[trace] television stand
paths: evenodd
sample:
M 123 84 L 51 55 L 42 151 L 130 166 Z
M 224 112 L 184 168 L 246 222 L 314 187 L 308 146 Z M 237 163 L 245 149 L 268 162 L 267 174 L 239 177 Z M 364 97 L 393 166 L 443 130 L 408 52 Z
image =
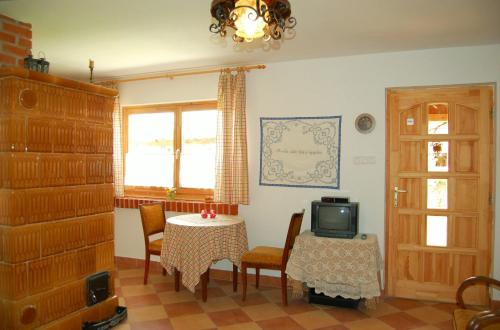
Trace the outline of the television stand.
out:
M 340 296 L 333 297 L 327 296 L 322 293 L 316 293 L 314 288 L 309 288 L 308 297 L 309 303 L 340 307 L 357 309 L 359 303 L 360 303 L 361 299 L 354 299 L 344 298 Z

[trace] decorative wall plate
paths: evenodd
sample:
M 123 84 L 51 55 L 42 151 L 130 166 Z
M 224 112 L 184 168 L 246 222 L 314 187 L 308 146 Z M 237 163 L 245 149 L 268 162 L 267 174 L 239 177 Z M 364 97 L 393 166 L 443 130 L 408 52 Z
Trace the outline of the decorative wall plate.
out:
M 357 116 L 355 122 L 355 126 L 357 130 L 361 133 L 366 134 L 370 133 L 374 128 L 375 126 L 375 118 L 371 115 L 367 113 L 364 113 Z

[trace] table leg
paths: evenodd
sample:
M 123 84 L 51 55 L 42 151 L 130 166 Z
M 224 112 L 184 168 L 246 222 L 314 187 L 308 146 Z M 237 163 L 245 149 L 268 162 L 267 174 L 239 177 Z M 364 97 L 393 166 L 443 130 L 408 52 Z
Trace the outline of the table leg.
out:
M 175 277 L 174 284 L 175 290 L 177 293 L 180 289 L 180 273 L 175 267 L 174 272 L 174 279 Z
M 209 274 L 209 270 L 206 271 L 206 272 L 202 274 L 201 278 L 202 282 L 202 298 L 203 302 L 206 302 L 207 300 L 207 287 Z
M 237 266 L 233 264 L 233 272 L 232 276 L 233 286 L 233 292 L 236 292 L 237 290 L 238 272 L 238 268 Z

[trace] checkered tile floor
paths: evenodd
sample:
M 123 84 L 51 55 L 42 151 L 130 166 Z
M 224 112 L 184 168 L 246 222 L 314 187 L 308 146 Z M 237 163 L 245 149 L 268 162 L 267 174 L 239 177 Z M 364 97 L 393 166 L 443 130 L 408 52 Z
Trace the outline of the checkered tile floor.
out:
M 282 307 L 280 289 L 263 287 L 256 291 L 253 283 L 249 283 L 246 302 L 241 302 L 241 291 L 233 294 L 231 282 L 220 281 L 211 279 L 209 286 L 207 303 L 202 303 L 200 290 L 194 294 L 184 288 L 179 292 L 174 292 L 173 276 L 162 276 L 158 266 L 152 268 L 147 286 L 142 285 L 143 268 L 132 265 L 117 264 L 118 268 L 115 279 L 116 293 L 119 297 L 120 305 L 128 306 L 128 320 L 115 328 L 119 330 L 138 329 L 305 329 L 329 329 L 333 330 L 352 329 L 371 329 L 375 330 L 396 329 L 417 329 L 421 330 L 442 329 L 453 329 L 451 314 L 456 305 L 389 298 L 381 299 L 375 311 L 362 308 L 358 310 L 308 304 L 305 299 L 292 299 L 289 293 L 289 307 Z

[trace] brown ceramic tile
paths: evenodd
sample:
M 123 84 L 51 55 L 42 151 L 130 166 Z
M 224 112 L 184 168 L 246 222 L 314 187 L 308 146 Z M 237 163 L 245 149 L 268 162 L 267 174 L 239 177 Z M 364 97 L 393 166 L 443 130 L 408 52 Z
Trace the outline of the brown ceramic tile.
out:
M 126 306 L 130 308 L 139 307 L 149 306 L 153 305 L 157 305 L 161 304 L 160 298 L 155 294 L 147 294 L 149 295 L 144 295 L 125 297 Z
M 281 303 L 281 299 L 276 303 L 281 305 L 280 307 L 288 314 L 296 314 L 308 312 L 317 310 L 314 306 L 309 304 L 304 300 L 300 299 L 301 300 L 296 300 L 288 301 L 288 305 L 284 307 Z M 280 291 L 278 290 L 272 290 L 275 291 Z
M 143 284 L 143 277 L 129 277 L 131 278 L 127 278 L 121 279 L 120 284 L 122 286 L 136 285 L 140 285 Z
M 233 298 L 238 305 L 243 306 L 249 306 L 263 304 L 269 303 L 269 301 L 261 295 L 257 293 L 255 294 L 248 294 L 248 292 L 245 301 L 242 301 L 241 295 L 237 295 L 233 297 Z
M 207 329 L 214 329 L 217 327 L 210 318 L 205 314 L 196 314 L 194 315 L 188 315 L 179 317 L 175 317 L 170 319 L 171 323 L 176 330 L 187 330 L 200 329 L 198 330 Z
M 424 305 L 420 302 L 415 300 L 396 298 L 387 298 L 383 301 L 399 309 L 400 310 L 405 310 L 423 306 Z
M 378 317 L 378 319 L 384 322 L 397 329 L 405 330 L 406 329 L 411 329 L 422 326 L 426 323 L 420 320 L 415 318 L 408 314 L 403 312 L 398 312 L 400 313 L 391 314 Z
M 437 326 L 439 329 L 446 330 L 452 330 L 454 329 L 453 320 L 449 320 L 441 322 L 433 325 Z
M 153 284 L 153 286 L 156 292 L 158 293 L 170 291 L 174 291 L 175 289 L 174 283 L 170 282 L 165 282 L 167 283 L 161 283 Z
M 221 297 L 226 296 L 225 292 L 220 288 L 218 287 L 208 287 L 207 290 L 207 296 L 210 297 Z M 201 299 L 202 294 L 201 289 L 200 290 L 196 290 L 195 295 L 195 296 L 197 299 Z
M 163 306 L 161 305 L 157 305 L 153 306 L 149 306 L 134 308 L 129 308 L 127 312 L 128 312 L 128 321 L 133 323 L 137 322 L 157 320 L 168 318 L 168 316 Z
M 225 296 L 223 297 L 216 297 L 214 298 L 210 297 L 208 303 L 205 303 L 201 304 L 202 309 L 207 313 L 211 312 L 215 312 L 234 309 L 241 307 L 230 297 Z
M 122 295 L 125 297 L 135 296 L 139 296 L 150 295 L 155 293 L 154 287 L 150 285 L 146 285 L 140 284 L 139 285 L 135 285 L 123 286 L 121 288 Z
M 381 321 L 377 319 L 367 318 L 368 319 L 364 319 L 345 323 L 344 325 L 349 329 L 354 330 L 364 330 L 368 329 L 373 330 L 393 330 L 394 328 Z
M 425 306 L 406 311 L 407 313 L 416 318 L 421 320 L 426 323 L 431 324 L 436 324 L 451 320 L 451 314 L 442 311 L 431 306 Z
M 305 329 L 301 326 L 291 318 L 287 316 L 286 317 L 282 317 L 271 319 L 260 321 L 257 322 L 260 327 L 265 330 L 268 329 L 282 329 L 284 330 Z
M 165 318 L 166 319 L 163 319 L 148 321 L 130 323 L 130 329 L 135 330 L 167 330 L 174 329 L 169 319 Z
M 277 329 L 292 329 L 296 328 L 333 330 L 362 329 L 384 330 L 395 329 L 429 330 L 444 329 L 452 329 L 451 314 L 454 305 L 394 298 L 381 298 L 374 309 L 368 309 L 360 305 L 360 310 L 341 308 L 307 303 L 306 299 L 293 299 L 289 294 L 289 306 L 285 307 L 281 305 L 281 293 L 278 287 L 262 287 L 257 289 L 249 283 L 247 301 L 241 302 L 241 286 L 238 292 L 233 293 L 229 275 L 226 281 L 212 279 L 209 284 L 208 300 L 205 304 L 199 297 L 199 286 L 195 294 L 182 287 L 178 293 L 173 290 L 173 276 L 162 276 L 160 271 L 150 273 L 149 286 L 142 285 L 143 265 L 140 261 L 126 261 L 121 263 L 124 267 L 120 268 L 120 261 L 115 274 L 115 292 L 120 295 L 119 304 L 128 306 L 130 316 L 128 321 L 120 325 L 119 330 L 138 329 L 238 329 L 249 330 L 266 328 Z
M 315 329 L 333 325 L 338 323 L 338 321 L 334 319 L 331 315 L 322 310 L 313 309 L 315 310 L 307 312 L 291 315 L 289 316 L 299 324 L 306 329 Z
M 252 320 L 242 310 L 238 308 L 238 309 L 227 310 L 223 311 L 215 312 L 208 313 L 208 315 L 212 320 L 218 327 L 222 326 L 226 326 L 235 324 L 251 322 Z
M 274 304 L 270 303 L 261 304 L 242 307 L 242 309 L 252 320 L 257 321 L 287 316 L 287 315 L 281 308 Z
M 200 306 L 197 302 L 182 302 L 180 303 L 166 304 L 164 307 L 167 313 L 169 318 L 170 318 L 187 315 L 204 313 L 203 309 Z
M 337 307 L 330 309 L 326 309 L 325 311 L 334 317 L 338 321 L 343 323 L 362 319 L 367 318 L 367 316 L 363 313 L 358 310 L 349 308 L 335 308 Z

